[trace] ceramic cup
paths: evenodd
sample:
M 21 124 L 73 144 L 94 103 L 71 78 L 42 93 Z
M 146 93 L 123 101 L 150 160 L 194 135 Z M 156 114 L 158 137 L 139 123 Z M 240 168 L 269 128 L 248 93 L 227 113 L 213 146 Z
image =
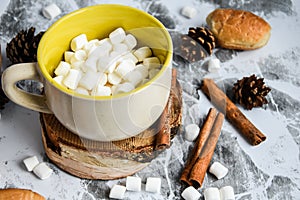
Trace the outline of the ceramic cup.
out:
M 39 112 L 48 113 L 53 113 L 56 117 L 66 128 L 82 137 L 94 140 L 103 141 L 112 141 L 119 140 L 134 136 L 145 130 L 149 127 L 158 119 L 166 105 L 169 97 L 171 82 L 172 48 L 172 41 L 168 32 L 162 24 L 152 16 L 138 9 L 126 6 L 109 4 L 104 4 L 83 8 L 66 15 L 53 24 L 44 34 L 38 46 L 37 63 L 23 63 L 14 65 L 9 67 L 3 72 L 2 79 L 2 84 L 5 94 L 14 102 L 20 105 Z M 78 94 L 56 83 L 53 79 L 53 72 L 63 57 L 64 52 L 70 49 L 70 43 L 73 38 L 85 32 L 89 40 L 97 38 L 100 39 L 108 37 L 108 34 L 120 26 L 127 32 L 132 34 L 137 38 L 138 42 L 150 47 L 155 55 L 163 59 L 163 66 L 157 75 L 147 83 L 137 88 L 130 92 L 108 97 L 103 97 L 99 96 L 93 97 Z M 16 83 L 21 80 L 38 80 L 43 84 L 44 90 L 43 95 L 37 95 L 25 92 L 16 87 Z

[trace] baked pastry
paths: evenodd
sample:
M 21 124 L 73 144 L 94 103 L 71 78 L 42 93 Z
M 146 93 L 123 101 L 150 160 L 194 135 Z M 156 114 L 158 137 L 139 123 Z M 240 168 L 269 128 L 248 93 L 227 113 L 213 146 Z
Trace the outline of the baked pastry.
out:
M 37 193 L 30 190 L 24 189 L 10 188 L 8 189 L 0 189 L 0 200 L 46 200 L 44 197 L 38 194 Z
M 217 44 L 221 47 L 229 49 L 248 50 L 256 49 L 266 45 L 270 37 L 271 26 L 262 18 L 250 12 L 242 10 L 226 9 L 216 9 L 207 16 L 206 21 L 209 27 L 217 39 Z

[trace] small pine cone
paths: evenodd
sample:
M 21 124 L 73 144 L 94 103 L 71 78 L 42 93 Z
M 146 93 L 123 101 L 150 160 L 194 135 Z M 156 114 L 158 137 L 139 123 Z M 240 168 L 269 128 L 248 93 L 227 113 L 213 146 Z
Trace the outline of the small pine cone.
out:
M 208 53 L 210 55 L 212 54 L 212 50 L 214 49 L 216 45 L 215 38 L 213 34 L 209 29 L 202 27 L 195 27 L 197 28 L 190 27 L 188 32 L 188 36 L 189 36 L 195 40 L 201 45 L 203 46 L 203 47 Z
M 7 57 L 12 63 L 12 64 L 28 62 L 36 62 L 37 60 L 37 48 L 40 40 L 44 33 L 45 32 L 41 32 L 34 36 L 35 29 L 36 28 L 32 27 L 27 30 L 26 31 L 22 30 L 7 44 L 6 51 Z
M 206 51 L 203 48 L 203 47 L 198 44 L 195 40 L 190 37 L 186 35 L 182 35 L 181 38 L 182 42 L 180 46 L 180 53 L 183 58 L 191 62 L 195 62 L 205 58 L 207 55 Z
M 267 99 L 265 97 L 271 90 L 270 88 L 266 86 L 262 78 L 257 79 L 257 78 L 254 74 L 249 77 L 243 77 L 243 79 L 239 80 L 235 83 L 233 88 L 234 96 L 235 100 L 245 108 L 245 109 L 250 110 L 254 107 L 262 107 L 263 105 L 268 103 Z

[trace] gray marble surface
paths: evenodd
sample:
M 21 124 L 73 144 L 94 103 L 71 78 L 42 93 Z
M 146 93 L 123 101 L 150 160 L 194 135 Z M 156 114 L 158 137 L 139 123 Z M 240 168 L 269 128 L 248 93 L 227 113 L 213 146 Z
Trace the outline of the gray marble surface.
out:
M 173 33 L 186 33 L 190 26 L 200 26 L 205 25 L 205 19 L 208 13 L 219 7 L 230 7 L 248 10 L 262 17 L 271 24 L 272 30 L 270 41 L 265 47 L 252 51 L 236 51 L 221 49 L 215 49 L 212 57 L 217 57 L 222 61 L 221 68 L 218 73 L 208 73 L 204 60 L 196 63 L 187 63 L 175 57 L 173 65 L 178 71 L 178 78 L 183 88 L 183 127 L 191 123 L 201 123 L 211 105 L 202 92 L 196 90 L 197 84 L 204 78 L 213 78 L 224 91 L 229 91 L 235 81 L 255 73 L 259 77 L 264 77 L 267 85 L 272 89 L 268 97 L 269 104 L 262 108 L 258 108 L 248 111 L 241 108 L 242 112 L 267 136 L 267 140 L 260 145 L 254 147 L 248 144 L 240 134 L 225 120 L 212 161 L 219 161 L 229 168 L 229 173 L 225 178 L 218 180 L 210 174 L 206 175 L 203 186 L 199 192 L 209 187 L 220 187 L 230 185 L 234 188 L 236 200 L 262 200 L 266 199 L 283 200 L 300 200 L 300 59 L 300 2 L 295 0 L 239 0 L 231 0 L 227 1 L 217 0 L 190 0 L 182 1 L 158 0 L 67 0 L 63 1 L 55 0 L 34 1 L 30 0 L 1 0 L 0 37 L 3 55 L 6 44 L 18 31 L 34 26 L 40 31 L 45 30 L 60 17 L 76 9 L 94 4 L 113 3 L 128 5 L 147 11 L 156 17 Z M 51 163 L 46 156 L 42 145 L 40 127 L 37 113 L 18 106 L 10 102 L 1 113 L 0 128 L 0 188 L 17 187 L 31 189 L 45 196 L 48 200 L 75 199 L 81 200 L 108 199 L 110 188 L 114 183 L 125 184 L 125 179 L 106 181 L 87 180 L 74 177 L 64 172 Z M 145 168 L 136 174 L 144 181 L 148 176 L 160 176 L 162 180 L 161 194 L 153 194 L 145 192 L 126 192 L 126 199 L 181 199 L 180 195 L 185 187 L 179 181 L 179 176 L 193 144 L 185 140 L 182 134 L 178 134 L 172 142 L 171 148 L 162 153 Z M 46 161 L 55 172 L 49 179 L 41 180 L 26 171 L 22 163 L 22 159 L 32 155 L 37 155 L 40 161 Z M 42 8 L 54 1 L 62 10 L 62 14 L 51 21 L 41 15 Z M 196 7 L 198 14 L 194 19 L 188 19 L 180 15 L 180 9 L 186 5 Z M 4 67 L 10 64 L 4 57 Z

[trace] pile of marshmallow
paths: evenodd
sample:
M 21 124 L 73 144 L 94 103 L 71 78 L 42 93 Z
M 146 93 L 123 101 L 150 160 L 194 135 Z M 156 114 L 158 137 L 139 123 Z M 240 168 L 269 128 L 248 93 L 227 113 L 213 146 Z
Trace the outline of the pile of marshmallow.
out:
M 127 191 L 140 192 L 142 187 L 141 177 L 131 176 L 127 176 L 126 181 L 126 186 L 115 184 L 111 189 L 109 194 L 109 198 L 118 199 L 123 199 L 125 196 L 125 192 Z M 161 179 L 158 177 L 148 177 L 146 181 L 145 190 L 147 192 L 156 193 L 160 193 L 161 183 Z
M 32 172 L 38 177 L 41 179 L 46 179 L 50 177 L 53 171 L 45 162 L 39 162 L 36 156 L 30 156 L 32 157 L 27 157 L 27 158 L 23 160 L 23 162 L 27 170 L 27 171 Z
M 72 39 L 70 46 L 72 51 L 64 51 L 64 61 L 60 61 L 60 62 L 54 71 L 55 76 L 53 79 L 58 83 L 80 94 L 94 96 L 109 96 L 130 91 L 144 84 L 155 76 L 161 70 L 161 60 L 157 57 L 153 56 L 152 51 L 148 46 L 144 46 L 137 48 L 138 42 L 136 38 L 131 34 L 126 34 L 124 30 L 120 27 L 111 32 L 108 38 L 100 39 L 102 40 L 95 39 L 88 41 L 86 34 L 81 34 Z

